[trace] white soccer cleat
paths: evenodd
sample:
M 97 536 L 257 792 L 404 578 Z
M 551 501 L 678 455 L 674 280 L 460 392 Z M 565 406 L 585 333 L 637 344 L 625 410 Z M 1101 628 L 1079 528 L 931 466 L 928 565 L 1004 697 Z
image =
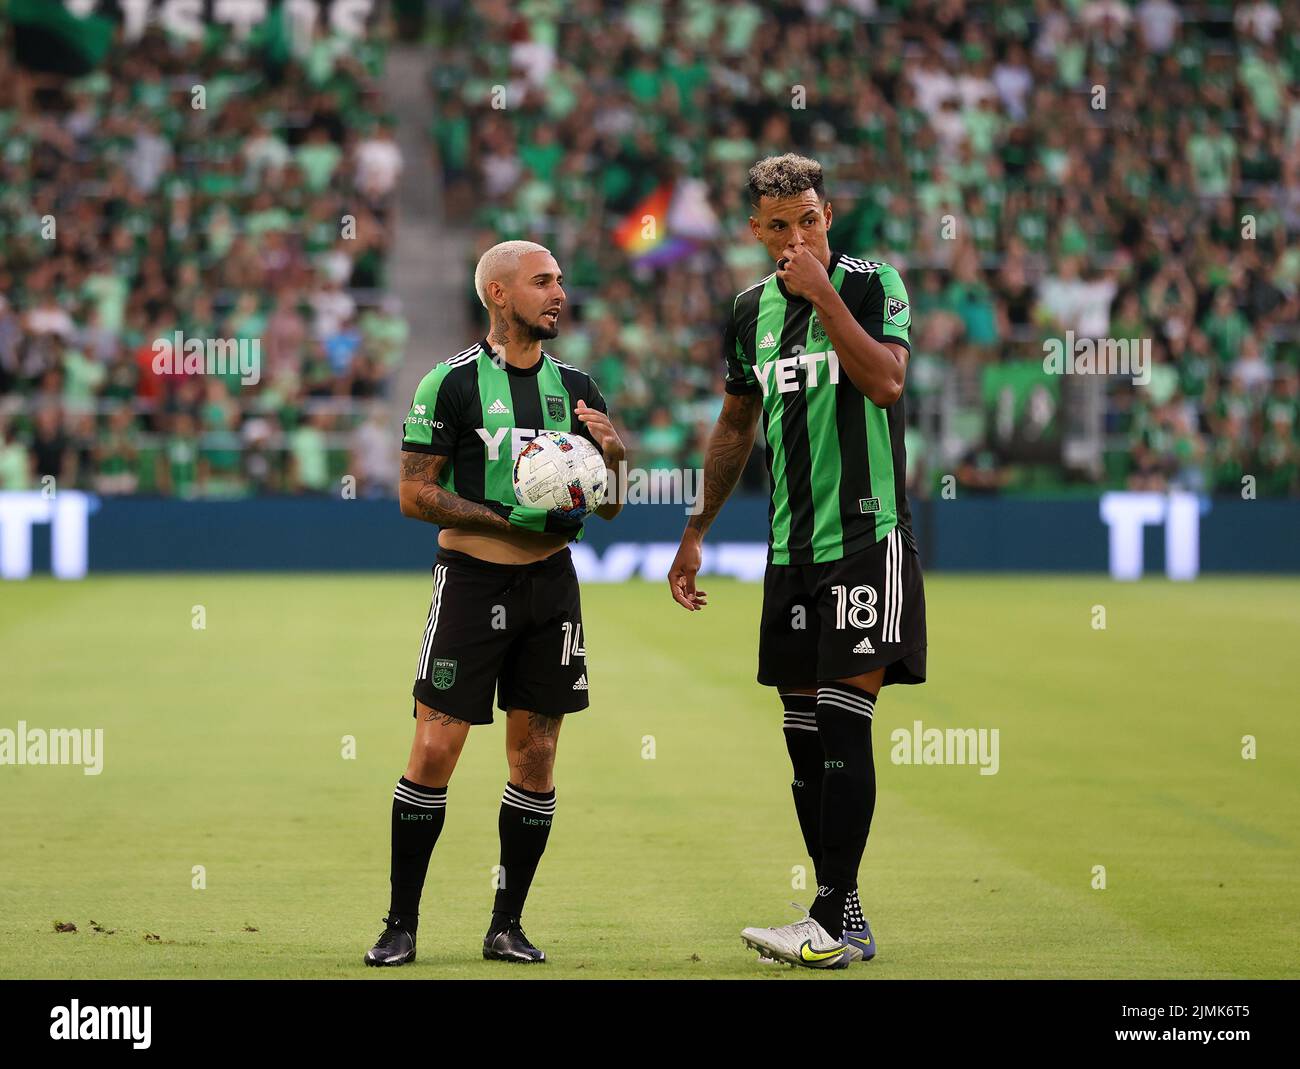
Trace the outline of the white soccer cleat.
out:
M 767 928 L 749 927 L 741 932 L 744 944 L 760 953 L 760 960 L 777 961 L 810 968 L 843 968 L 862 958 L 861 951 L 856 947 L 831 937 L 820 924 L 809 916 L 786 926 Z

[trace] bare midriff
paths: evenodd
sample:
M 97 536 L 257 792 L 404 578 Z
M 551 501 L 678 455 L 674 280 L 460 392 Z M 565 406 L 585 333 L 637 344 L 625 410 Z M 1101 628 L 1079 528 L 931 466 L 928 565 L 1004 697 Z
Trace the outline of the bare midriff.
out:
M 490 562 L 506 564 L 527 564 L 547 558 L 565 547 L 569 540 L 566 535 L 541 533 L 523 530 L 513 530 L 499 533 L 473 532 L 444 527 L 439 534 L 439 545 L 445 549 L 457 551 Z

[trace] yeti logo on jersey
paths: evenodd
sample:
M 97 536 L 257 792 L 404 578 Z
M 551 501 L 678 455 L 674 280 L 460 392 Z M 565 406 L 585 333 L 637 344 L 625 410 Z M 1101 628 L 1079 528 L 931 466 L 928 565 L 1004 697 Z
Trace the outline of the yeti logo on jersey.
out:
M 795 392 L 803 388 L 811 389 L 824 384 L 837 385 L 839 378 L 839 361 L 834 349 L 823 352 L 807 352 L 780 358 L 755 366 L 754 370 L 765 397 L 774 391 L 781 394 Z M 801 366 L 807 371 L 803 377 L 797 373 Z
M 553 421 L 563 421 L 566 415 L 566 410 L 565 401 L 563 397 L 551 395 L 546 395 L 545 398 L 548 418 Z
M 540 432 L 534 429 L 502 427 L 490 432 L 486 428 L 480 427 L 475 429 L 485 447 L 487 461 L 491 462 L 501 460 L 501 447 L 506 434 L 510 432 L 510 455 L 512 459 L 517 458 L 521 452 Z
M 457 661 L 453 659 L 435 659 L 433 664 L 432 683 L 435 688 L 441 690 L 448 690 L 454 685 L 457 671 Z
M 886 301 L 886 321 L 890 324 L 900 327 L 907 327 L 910 320 L 910 315 L 908 303 L 898 298 L 890 296 Z

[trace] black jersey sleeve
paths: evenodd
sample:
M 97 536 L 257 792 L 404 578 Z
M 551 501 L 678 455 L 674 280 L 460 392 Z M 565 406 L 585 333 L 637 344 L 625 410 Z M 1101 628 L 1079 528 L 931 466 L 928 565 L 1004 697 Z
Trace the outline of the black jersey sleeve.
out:
M 757 392 L 759 388 L 752 364 L 745 355 L 736 320 L 735 302 L 734 301 L 724 329 L 722 349 L 724 364 L 724 387 L 726 392 L 732 394 L 749 394 Z

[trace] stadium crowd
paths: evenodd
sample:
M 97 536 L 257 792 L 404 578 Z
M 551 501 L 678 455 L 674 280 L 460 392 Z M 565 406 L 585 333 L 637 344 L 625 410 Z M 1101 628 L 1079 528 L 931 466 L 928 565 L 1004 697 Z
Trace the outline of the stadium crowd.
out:
M 914 303 L 908 475 L 922 494 L 951 472 L 972 491 L 1116 486 L 1238 493 L 1249 475 L 1259 496 L 1300 495 L 1300 9 L 1266 2 L 1186 8 L 1165 0 L 1023 0 L 994 4 L 947 0 L 582 0 L 427 4 L 424 34 L 433 51 L 431 140 L 451 226 L 472 219 L 471 257 L 503 237 L 533 237 L 556 250 L 572 305 L 557 352 L 595 374 L 643 467 L 697 467 L 719 402 L 719 328 L 730 296 L 771 270 L 746 224 L 745 171 L 757 157 L 795 149 L 822 160 L 835 213 L 833 247 L 898 265 Z M 391 493 L 392 419 L 382 400 L 404 355 L 407 325 L 384 277 L 395 230 L 393 190 L 404 163 L 376 86 L 386 47 L 319 36 L 305 55 L 283 56 L 271 39 L 235 51 L 217 27 L 189 46 L 152 31 L 79 78 L 34 74 L 0 51 L 0 490 L 39 485 L 42 475 L 101 492 L 212 496 L 336 489 L 341 471 L 357 475 L 362 493 Z M 1154 365 L 1144 386 L 1112 375 L 1092 409 L 1079 382 L 1044 372 L 1044 343 L 1073 336 L 1149 340 Z M 155 372 L 153 341 L 174 335 L 259 342 L 261 379 Z M 1103 432 L 1090 450 L 1064 448 L 1083 411 Z M 465 269 L 467 309 L 480 322 L 469 262 Z M 757 490 L 766 478 L 757 456 L 745 478 Z M 662 224 L 652 235 L 637 232 L 647 212 Z
M 375 86 L 385 56 L 381 45 L 361 41 L 347 47 L 323 34 L 297 59 L 278 53 L 273 40 L 230 49 L 227 31 L 213 25 L 202 42 L 187 44 L 153 29 L 133 45 L 117 40 L 102 65 L 73 78 L 30 71 L 0 50 L 0 490 L 33 487 L 52 474 L 58 485 L 110 493 L 153 492 L 181 496 L 235 496 L 258 492 L 337 490 L 339 468 L 357 475 L 360 493 L 392 493 L 384 445 L 392 443 L 385 413 L 367 416 L 405 355 L 406 323 L 394 298 L 385 295 L 385 266 L 394 228 L 392 193 L 403 163 Z M 154 342 L 178 331 L 188 338 L 257 342 L 261 363 L 255 384 L 227 375 L 157 373 Z
M 437 32 L 431 139 L 455 215 L 475 220 L 474 256 L 502 237 L 532 237 L 557 251 L 574 308 L 559 351 L 593 371 L 647 466 L 696 467 L 719 402 L 719 327 L 729 298 L 771 270 L 746 225 L 745 172 L 756 157 L 796 149 L 822 161 L 835 214 L 832 247 L 896 264 L 910 288 L 914 326 L 909 395 L 911 477 L 923 493 L 950 471 L 969 489 L 1123 486 L 1239 493 L 1248 474 L 1258 495 L 1299 494 L 1300 300 L 1300 8 L 1264 2 L 1188 8 L 1163 0 L 1041 0 L 991 4 L 946 0 L 790 0 L 775 4 L 648 0 L 509 3 L 494 0 L 464 7 Z M 1146 385 L 1113 375 L 1102 386 L 1097 449 L 1062 462 L 1062 430 L 1081 391 L 1043 371 L 1045 340 L 1074 337 L 1149 339 L 1153 365 Z M 647 210 L 668 225 L 643 248 L 627 238 Z M 757 460 L 746 478 L 763 483 Z

